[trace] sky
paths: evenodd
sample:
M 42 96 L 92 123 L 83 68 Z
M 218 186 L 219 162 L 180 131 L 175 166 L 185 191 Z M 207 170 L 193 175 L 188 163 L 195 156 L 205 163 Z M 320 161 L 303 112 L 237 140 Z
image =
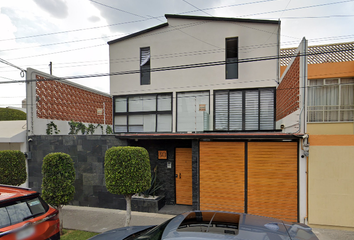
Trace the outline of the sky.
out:
M 177 14 L 186 15 L 281 20 L 281 48 L 297 47 L 303 37 L 307 38 L 309 46 L 354 41 L 354 0 L 128 0 L 10 0 L 0 0 L 0 107 L 21 107 L 21 103 L 25 96 L 25 84 L 16 82 L 18 80 L 23 80 L 20 69 L 34 68 L 49 74 L 49 63 L 52 62 L 53 75 L 64 78 L 73 76 L 109 73 L 109 55 L 107 42 L 156 25 L 167 22 L 163 14 Z M 109 94 L 109 77 L 79 79 L 74 82 Z M 3 59 L 9 62 L 12 66 L 3 63 Z

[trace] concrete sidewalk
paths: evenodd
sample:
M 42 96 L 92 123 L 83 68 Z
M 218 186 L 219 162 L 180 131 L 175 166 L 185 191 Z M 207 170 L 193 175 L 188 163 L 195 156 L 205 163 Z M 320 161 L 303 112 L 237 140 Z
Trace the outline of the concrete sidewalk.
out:
M 74 206 L 68 205 L 63 208 L 62 214 L 64 221 L 64 228 L 101 233 L 106 231 L 124 226 L 125 218 L 125 210 L 107 209 L 102 208 L 86 207 Z M 155 225 L 160 224 L 176 215 L 170 214 L 136 212 L 132 212 L 132 216 L 130 226 L 145 225 Z M 354 240 L 354 231 L 349 231 L 314 227 L 313 231 L 320 240 Z M 174 212 L 168 209 L 164 212 Z
M 100 233 L 106 231 L 124 226 L 126 214 L 125 210 L 108 209 L 100 208 L 88 207 L 74 206 L 68 205 L 63 207 L 62 213 L 63 221 L 63 227 L 67 229 L 71 229 L 87 231 Z M 160 214 L 155 213 L 135 212 L 132 211 L 132 216 L 130 224 L 131 226 L 144 225 L 155 225 L 160 224 L 171 218 L 176 215 Z

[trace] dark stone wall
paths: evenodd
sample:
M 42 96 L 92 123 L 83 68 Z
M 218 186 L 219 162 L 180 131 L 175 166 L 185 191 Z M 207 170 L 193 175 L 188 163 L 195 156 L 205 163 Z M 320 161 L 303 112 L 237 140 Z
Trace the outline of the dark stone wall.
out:
M 56 135 L 42 135 L 40 136 L 31 136 L 30 148 L 31 158 L 28 162 L 29 174 L 29 187 L 41 193 L 42 176 L 41 171 L 43 158 L 49 153 L 56 152 L 63 152 L 69 154 L 73 159 L 76 172 L 75 188 L 76 192 L 73 201 L 69 204 L 80 206 L 86 206 L 119 209 L 126 209 L 126 203 L 123 196 L 115 195 L 108 192 L 105 186 L 104 171 L 104 156 L 107 149 L 114 146 L 140 146 L 146 148 L 149 153 L 151 166 L 152 171 L 157 165 L 157 177 L 158 181 L 162 186 L 159 191 L 159 195 L 165 195 L 165 203 L 171 205 L 175 204 L 176 199 L 175 186 L 175 148 L 193 148 L 192 158 L 193 198 L 193 209 L 199 209 L 199 140 L 155 140 L 151 139 L 145 140 L 120 140 L 114 136 L 102 135 L 70 135 L 66 136 Z M 167 150 L 167 160 L 158 160 L 158 150 Z
M 192 140 L 146 140 L 130 141 L 127 143 L 131 146 L 140 146 L 146 148 L 149 153 L 151 164 L 152 169 L 157 165 L 157 178 L 160 183 L 164 185 L 162 187 L 160 190 L 165 196 L 166 204 L 171 205 L 175 204 L 175 195 L 176 197 L 175 188 L 175 148 L 192 148 Z M 167 160 L 158 160 L 158 150 L 167 150 Z M 171 164 L 171 168 L 168 168 L 168 164 Z
M 199 141 L 197 140 L 193 140 L 192 145 L 192 188 L 193 210 L 199 210 L 200 208 L 200 197 L 199 192 L 200 194 L 199 181 Z
M 81 206 L 101 207 L 105 208 L 124 209 L 126 205 L 125 200 L 122 196 L 112 194 L 108 192 L 105 186 L 104 173 L 104 158 L 106 150 L 114 146 L 127 146 L 126 140 L 118 140 L 115 136 L 103 135 L 70 135 L 66 136 L 50 135 L 42 135 L 40 136 L 30 136 L 31 140 L 29 148 L 32 157 L 28 161 L 29 183 L 29 187 L 36 191 L 41 192 L 42 175 L 41 170 L 43 158 L 48 154 L 54 152 L 61 152 L 69 154 L 73 160 L 76 172 L 75 189 L 76 192 L 71 204 Z

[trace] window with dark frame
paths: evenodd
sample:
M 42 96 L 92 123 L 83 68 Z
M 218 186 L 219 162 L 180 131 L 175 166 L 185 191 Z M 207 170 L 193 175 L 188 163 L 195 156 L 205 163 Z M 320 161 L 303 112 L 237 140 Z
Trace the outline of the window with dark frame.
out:
M 226 79 L 237 79 L 238 77 L 238 38 L 236 37 L 232 38 L 226 38 L 226 58 L 225 67 L 226 75 Z
M 140 48 L 140 85 L 149 85 L 150 83 L 150 72 L 151 70 L 150 65 L 151 59 L 150 47 L 143 47 L 145 48 Z
M 114 97 L 114 133 L 139 132 L 172 132 L 172 93 L 162 93 L 160 94 L 130 95 L 128 96 L 118 96 Z
M 243 131 L 248 130 L 252 131 L 257 130 L 275 130 L 275 88 L 264 88 L 260 89 L 227 90 L 214 91 L 214 131 Z

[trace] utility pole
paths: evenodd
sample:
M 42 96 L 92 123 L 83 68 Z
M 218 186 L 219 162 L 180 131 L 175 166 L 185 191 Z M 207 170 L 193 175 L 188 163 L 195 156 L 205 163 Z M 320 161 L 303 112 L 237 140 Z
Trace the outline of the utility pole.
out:
M 50 62 L 49 67 L 50 71 L 50 75 L 52 75 L 52 62 Z

